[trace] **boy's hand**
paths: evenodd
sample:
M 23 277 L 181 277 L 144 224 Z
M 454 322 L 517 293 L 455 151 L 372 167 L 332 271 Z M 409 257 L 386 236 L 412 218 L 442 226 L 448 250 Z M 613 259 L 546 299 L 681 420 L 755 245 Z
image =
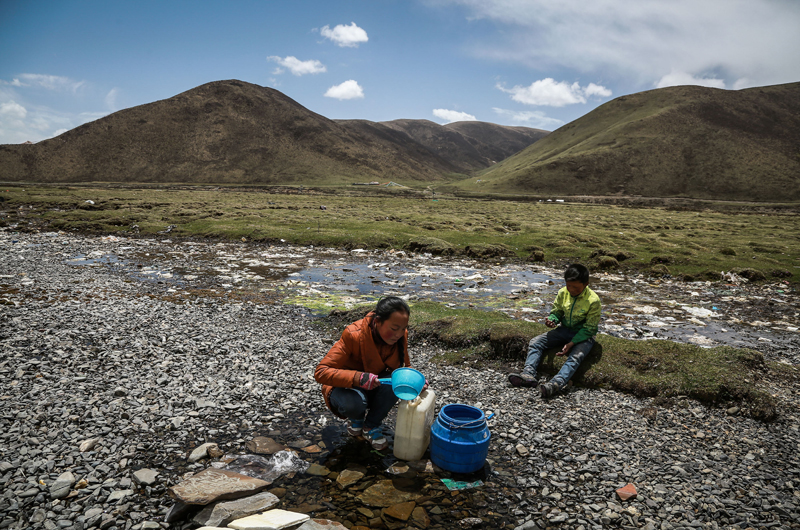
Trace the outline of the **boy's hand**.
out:
M 550 328 L 554 328 L 557 327 L 557 323 L 552 320 L 549 317 L 545 319 L 545 325 Z
M 563 356 L 568 354 L 574 345 L 574 343 L 572 342 L 568 342 L 562 349 L 561 351 L 557 352 L 556 356 Z

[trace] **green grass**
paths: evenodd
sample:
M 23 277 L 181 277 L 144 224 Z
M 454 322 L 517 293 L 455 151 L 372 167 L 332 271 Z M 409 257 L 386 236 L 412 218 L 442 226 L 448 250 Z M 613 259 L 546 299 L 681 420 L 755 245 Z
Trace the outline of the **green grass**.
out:
M 534 250 L 541 249 L 543 261 L 556 264 L 574 260 L 585 262 L 594 270 L 624 270 L 660 276 L 666 273 L 689 280 L 717 279 L 721 271 L 752 269 L 761 273 L 753 278 L 784 278 L 796 283 L 800 257 L 800 216 L 788 210 L 781 213 L 673 210 L 662 207 L 641 208 L 577 203 L 548 203 L 428 197 L 403 191 L 378 195 L 352 195 L 350 190 L 307 190 L 303 193 L 271 193 L 255 189 L 250 190 L 198 188 L 188 189 L 53 187 L 10 187 L 0 190 L 0 224 L 20 223 L 20 229 L 60 230 L 99 233 L 154 235 L 175 224 L 169 236 L 236 239 L 351 248 L 393 248 L 486 258 L 528 258 Z
M 749 416 L 768 421 L 775 419 L 778 413 L 776 400 L 762 388 L 762 380 L 771 371 L 785 378 L 797 379 L 798 373 L 795 367 L 766 363 L 760 353 L 754 350 L 728 347 L 703 348 L 699 346 L 660 340 L 635 341 L 599 334 L 596 344 L 574 377 L 573 382 L 587 387 L 611 389 L 633 394 L 638 397 L 652 397 L 657 403 L 668 404 L 679 397 L 687 397 L 711 406 L 726 407 L 737 405 Z M 449 350 L 435 361 L 443 363 L 476 362 L 490 360 L 510 361 L 522 367 L 526 355 L 528 340 L 548 329 L 543 324 L 514 320 L 502 313 L 463 309 L 452 309 L 436 302 L 420 302 L 411 305 L 410 341 L 435 340 L 445 345 Z M 331 312 L 326 324 L 340 332 L 344 325 L 364 315 L 373 306 L 362 306 L 347 312 Z M 551 375 L 557 373 L 565 359 L 552 350 L 545 353 L 539 372 Z

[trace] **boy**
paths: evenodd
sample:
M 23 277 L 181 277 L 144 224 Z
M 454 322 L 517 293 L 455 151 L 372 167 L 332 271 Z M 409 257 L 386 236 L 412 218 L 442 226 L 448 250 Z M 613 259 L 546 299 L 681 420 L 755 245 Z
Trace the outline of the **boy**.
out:
M 537 372 L 544 350 L 553 347 L 563 347 L 556 355 L 561 356 L 569 356 L 556 376 L 539 387 L 542 398 L 549 398 L 564 388 L 593 346 L 601 314 L 601 303 L 599 297 L 587 286 L 589 282 L 589 269 L 582 264 L 570 264 L 564 274 L 566 285 L 560 289 L 554 302 L 550 313 L 544 324 L 553 329 L 532 339 L 529 344 L 528 355 L 522 372 L 509 374 L 509 382 L 516 387 L 534 387 L 538 385 Z

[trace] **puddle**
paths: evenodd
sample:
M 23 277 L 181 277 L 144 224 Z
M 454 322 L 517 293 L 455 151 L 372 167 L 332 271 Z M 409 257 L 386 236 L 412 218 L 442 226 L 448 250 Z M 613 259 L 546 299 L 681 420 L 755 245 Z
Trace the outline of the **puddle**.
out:
M 514 318 L 538 322 L 547 315 L 550 305 L 563 282 L 560 271 L 532 265 L 452 259 L 394 251 L 339 250 L 308 247 L 266 247 L 247 244 L 116 239 L 107 243 L 110 248 L 68 258 L 69 265 L 109 267 L 140 281 L 165 284 L 171 292 L 198 287 L 280 294 L 285 303 L 300 304 L 319 316 L 335 308 L 348 308 L 375 301 L 383 295 L 396 294 L 415 300 L 439 301 L 455 308 L 472 308 L 502 311 Z M 611 274 L 597 274 L 590 283 L 604 302 L 600 332 L 629 339 L 666 339 L 709 347 L 719 345 L 758 348 L 770 343 L 794 349 L 800 339 L 798 309 L 788 292 L 772 286 L 739 286 L 723 284 L 654 281 Z M 800 362 L 787 354 L 788 362 Z

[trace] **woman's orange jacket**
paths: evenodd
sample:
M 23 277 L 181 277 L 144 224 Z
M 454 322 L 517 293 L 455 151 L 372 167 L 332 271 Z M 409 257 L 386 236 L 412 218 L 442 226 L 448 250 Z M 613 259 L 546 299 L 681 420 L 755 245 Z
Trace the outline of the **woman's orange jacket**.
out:
M 327 406 L 337 415 L 330 405 L 330 395 L 334 387 L 352 388 L 357 387 L 362 373 L 366 372 L 377 374 L 404 366 L 410 366 L 408 350 L 408 332 L 405 333 L 404 348 L 401 361 L 398 345 L 376 344 L 371 325 L 375 313 L 369 313 L 366 317 L 347 326 L 339 339 L 317 366 L 315 372 L 315 380 L 322 385 L 322 393 Z

